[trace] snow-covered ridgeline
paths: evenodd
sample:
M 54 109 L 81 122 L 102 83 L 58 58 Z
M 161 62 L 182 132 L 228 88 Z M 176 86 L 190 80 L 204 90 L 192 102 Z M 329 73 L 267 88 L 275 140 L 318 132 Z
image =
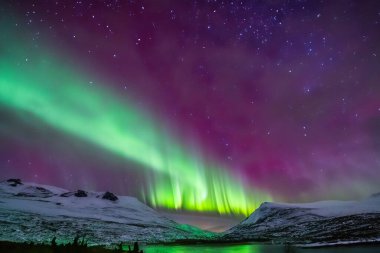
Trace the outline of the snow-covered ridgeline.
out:
M 116 196 L 108 192 L 88 192 L 80 190 L 73 192 L 57 187 L 32 183 L 24 183 L 18 180 L 7 180 L 0 183 L 0 240 L 17 241 L 29 241 L 48 242 L 55 236 L 58 241 L 72 240 L 77 234 L 85 235 L 90 244 L 106 244 L 135 241 L 154 242 L 163 242 L 187 239 L 207 238 L 212 235 L 190 226 L 178 224 L 162 215 L 133 197 L 123 196 Z
M 222 238 L 228 241 L 268 241 L 282 243 L 297 243 L 301 244 L 310 243 L 335 244 L 333 243 L 359 242 L 378 241 L 380 238 L 380 194 L 375 194 L 368 198 L 360 201 L 325 201 L 310 203 L 295 204 L 283 203 L 264 203 L 253 213 L 246 219 L 236 226 L 225 232 Z

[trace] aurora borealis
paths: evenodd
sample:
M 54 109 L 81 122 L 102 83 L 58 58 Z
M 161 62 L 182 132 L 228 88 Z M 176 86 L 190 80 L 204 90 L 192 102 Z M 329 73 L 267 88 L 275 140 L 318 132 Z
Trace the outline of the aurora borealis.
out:
M 81 187 L 115 191 L 119 194 L 135 196 L 153 206 L 167 209 L 242 215 L 248 215 L 265 200 L 308 201 L 332 198 L 359 198 L 380 190 L 380 73 L 380 3 L 376 1 L 110 1 L 99 2 L 80 1 L 3 1 L 0 5 L 0 154 L 1 178 L 16 177 L 69 188 Z
M 19 44 L 14 45 L 3 36 L 3 57 L 0 65 L 2 70 L 0 92 L 0 99 L 5 106 L 12 110 L 19 110 L 29 113 L 53 127 L 105 149 L 123 158 L 140 164 L 145 168 L 163 176 L 155 176 L 149 183 L 148 193 L 143 191 L 143 197 L 154 206 L 169 208 L 224 213 L 233 213 L 247 215 L 263 201 L 271 199 L 257 191 L 247 191 L 240 181 L 235 180 L 221 168 L 207 167 L 197 154 L 184 150 L 163 130 L 140 111 L 127 104 L 126 100 L 122 103 L 115 94 L 110 94 L 106 90 L 95 87 L 88 89 L 87 81 L 71 67 L 55 61 L 54 57 L 36 50 L 30 57 L 34 60 L 32 64 L 27 61 L 20 63 L 23 59 L 23 46 Z M 22 37 L 14 37 L 13 41 L 22 41 Z

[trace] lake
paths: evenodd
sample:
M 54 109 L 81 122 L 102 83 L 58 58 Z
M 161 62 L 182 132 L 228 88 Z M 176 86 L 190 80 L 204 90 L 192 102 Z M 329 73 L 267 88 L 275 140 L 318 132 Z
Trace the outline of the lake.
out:
M 335 247 L 313 248 L 305 248 L 289 247 L 277 245 L 269 245 L 247 244 L 228 244 L 226 245 L 195 245 L 161 246 L 163 245 L 146 246 L 142 247 L 145 253 L 196 253 L 200 252 L 205 253 L 227 253 L 231 252 L 242 253 L 323 253 L 380 253 L 380 245 L 374 246 L 343 246 Z

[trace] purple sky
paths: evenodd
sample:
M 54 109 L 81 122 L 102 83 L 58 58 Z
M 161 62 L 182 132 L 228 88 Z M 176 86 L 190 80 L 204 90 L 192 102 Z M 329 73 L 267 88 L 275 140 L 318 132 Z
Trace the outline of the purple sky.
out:
M 5 13 L 20 17 L 20 26 L 34 34 L 29 43 L 39 44 L 46 40 L 58 51 L 67 52 L 91 73 L 110 81 L 109 88 L 133 98 L 139 106 L 155 115 L 177 132 L 180 138 L 198 143 L 202 153 L 223 164 L 251 184 L 281 199 L 291 201 L 362 197 L 379 190 L 380 176 L 380 1 L 272 1 L 108 1 L 92 3 L 86 1 L 1 1 L 0 15 Z M 126 165 L 107 155 L 99 155 L 102 151 L 61 135 L 45 126 L 35 129 L 0 105 L 0 114 L 4 118 L 0 122 L 0 173 L 2 177 L 15 176 L 31 180 L 71 187 L 79 185 L 78 178 L 86 178 L 86 172 L 99 179 L 100 188 L 110 188 L 125 194 L 134 194 L 133 186 L 124 184 L 125 177 L 134 176 L 137 182 L 145 178 L 134 172 L 126 173 L 118 169 Z M 68 173 L 63 177 L 55 172 L 62 169 Z M 115 168 L 114 172 L 101 170 L 105 166 Z M 65 141 L 51 143 L 52 136 Z

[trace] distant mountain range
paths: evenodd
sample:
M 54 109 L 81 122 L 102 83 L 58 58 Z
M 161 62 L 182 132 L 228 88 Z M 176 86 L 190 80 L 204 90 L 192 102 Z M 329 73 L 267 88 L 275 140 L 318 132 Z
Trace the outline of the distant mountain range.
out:
M 228 230 L 221 236 L 221 240 L 228 241 L 263 241 L 277 243 L 304 244 L 321 245 L 371 242 L 376 241 L 380 241 L 380 194 L 375 194 L 370 197 L 361 201 L 326 201 L 311 203 L 296 204 L 276 203 L 264 203 L 246 219 L 236 226 Z
M 132 197 L 122 196 L 117 196 L 109 192 L 88 192 L 83 190 L 71 191 L 56 187 L 31 183 L 24 183 L 17 179 L 11 179 L 0 182 L 0 241 L 27 242 L 50 242 L 54 236 L 58 242 L 70 242 L 77 235 L 85 237 L 90 245 L 108 245 L 123 242 L 131 242 L 136 241 L 154 243 L 181 242 L 261 242 L 318 245 L 357 243 L 380 241 L 380 194 L 376 194 L 362 201 L 327 201 L 299 204 L 273 203 L 265 202 L 253 213 L 239 224 L 224 232 L 218 234 L 204 231 L 188 225 L 179 224 L 167 218 L 151 208 Z
M 89 244 L 106 245 L 123 242 L 143 241 L 148 242 L 171 242 L 179 240 L 192 240 L 209 238 L 212 234 L 188 225 L 179 224 L 161 215 L 135 198 L 124 196 L 117 196 L 109 192 L 88 192 L 81 190 L 73 192 L 52 186 L 43 185 L 32 183 L 24 183 L 17 179 L 10 179 L 0 183 L 0 241 L 8 241 L 23 242 L 27 241 L 38 242 L 50 242 L 54 236 L 58 242 L 71 242 L 76 235 L 85 236 Z

